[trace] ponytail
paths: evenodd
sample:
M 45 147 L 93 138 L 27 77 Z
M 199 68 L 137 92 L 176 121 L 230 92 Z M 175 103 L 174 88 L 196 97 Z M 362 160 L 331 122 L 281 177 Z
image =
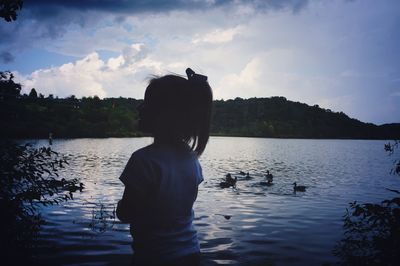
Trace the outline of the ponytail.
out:
M 153 134 L 155 140 L 162 142 L 175 143 L 183 141 L 191 146 L 191 150 L 199 156 L 203 153 L 209 139 L 211 118 L 212 102 L 213 97 L 211 88 L 207 81 L 207 76 L 197 74 L 189 68 L 186 71 L 187 79 L 177 75 L 168 75 L 151 79 L 145 93 L 144 106 L 139 114 L 140 118 L 139 124 L 140 128 L 146 132 Z
M 211 87 L 207 81 L 207 76 L 197 74 L 191 69 L 187 67 L 186 72 L 188 79 L 192 97 L 191 96 L 193 107 L 193 114 L 192 112 L 195 127 L 194 128 L 195 131 L 191 137 L 192 141 L 192 149 L 200 156 L 204 151 L 209 139 L 211 118 L 213 96 Z

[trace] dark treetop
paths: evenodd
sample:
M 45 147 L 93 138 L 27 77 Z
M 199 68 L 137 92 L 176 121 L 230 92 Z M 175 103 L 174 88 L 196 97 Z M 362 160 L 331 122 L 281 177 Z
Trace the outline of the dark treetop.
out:
M 55 98 L 51 95 L 45 97 L 34 89 L 27 95 L 20 95 L 21 86 L 13 81 L 13 75 L 9 72 L 0 72 L 0 137 L 21 138 L 47 138 L 51 132 L 54 138 L 103 137 L 127 137 L 144 136 L 138 129 L 138 114 L 136 108 L 143 101 L 130 98 L 109 98 L 101 99 L 96 96 L 78 99 L 74 95 L 67 98 Z M 213 135 L 288 138 L 342 138 L 365 139 L 400 139 L 400 123 L 382 125 L 378 126 L 370 123 L 365 123 L 349 117 L 342 112 L 333 112 L 328 109 L 321 108 L 317 105 L 312 106 L 302 103 L 290 101 L 283 97 L 273 97 L 269 98 L 258 98 L 226 100 L 217 100 L 213 102 L 213 109 L 211 131 Z

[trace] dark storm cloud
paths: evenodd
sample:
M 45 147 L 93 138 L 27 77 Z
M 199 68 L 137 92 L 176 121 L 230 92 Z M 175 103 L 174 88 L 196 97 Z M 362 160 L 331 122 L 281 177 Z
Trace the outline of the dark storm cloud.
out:
M 13 54 L 17 54 L 22 51 L 30 48 L 34 46 L 41 46 L 42 41 L 46 42 L 58 39 L 63 36 L 68 30 L 68 25 L 77 25 L 83 28 L 88 24 L 101 20 L 101 16 L 96 16 L 87 12 L 78 11 L 76 10 L 55 5 L 41 6 L 40 4 L 36 5 L 32 5 L 32 2 L 25 1 L 23 9 L 20 12 L 16 21 L 9 23 L 4 21 L 0 21 L 0 50 L 7 51 L 12 51 Z
M 0 62 L 4 63 L 5 64 L 10 63 L 14 61 L 14 57 L 10 52 L 4 51 L 2 52 L 0 52 Z
M 62 10 L 69 9 L 73 9 L 81 11 L 102 11 L 114 13 L 129 13 L 131 14 L 145 12 L 161 12 L 175 10 L 193 10 L 204 9 L 241 4 L 251 5 L 263 9 L 282 9 L 287 8 L 297 12 L 307 5 L 308 0 L 224 0 L 207 1 L 191 0 L 133 0 L 129 1 L 125 0 L 50 0 L 36 0 L 34 1 L 26 1 L 24 8 L 31 9 L 36 9 L 36 11 L 42 15 L 52 15 L 56 14 Z
M 238 4 L 251 6 L 258 11 L 278 10 L 285 9 L 296 13 L 302 9 L 307 5 L 308 0 L 217 0 L 213 1 L 199 0 L 25 0 L 23 8 L 18 17 L 17 21 L 12 23 L 0 22 L 0 49 L 5 50 L 11 49 L 18 50 L 24 50 L 34 44 L 41 40 L 53 40 L 58 39 L 64 35 L 69 25 L 77 25 L 83 28 L 89 25 L 93 25 L 100 21 L 107 15 L 115 16 L 114 21 L 119 24 L 124 21 L 126 16 L 137 15 L 143 13 L 162 13 L 176 10 L 193 11 L 204 11 L 215 8 L 231 8 Z
M 12 55 L 17 54 L 32 47 L 40 47 L 44 44 L 62 38 L 72 25 L 84 28 L 95 25 L 106 18 L 114 17 L 113 21 L 117 23 L 121 23 L 129 16 L 133 16 L 143 14 L 156 14 L 165 13 L 178 10 L 187 11 L 206 11 L 212 9 L 229 9 L 238 5 L 244 5 L 253 7 L 258 12 L 263 12 L 271 10 L 288 10 L 294 13 L 301 11 L 308 4 L 308 0 L 217 0 L 213 1 L 201 0 L 25 0 L 23 8 L 18 15 L 18 19 L 13 23 L 0 22 L 0 50 L 7 51 L 13 50 L 11 54 L 1 54 L 1 61 L 5 62 L 13 59 Z

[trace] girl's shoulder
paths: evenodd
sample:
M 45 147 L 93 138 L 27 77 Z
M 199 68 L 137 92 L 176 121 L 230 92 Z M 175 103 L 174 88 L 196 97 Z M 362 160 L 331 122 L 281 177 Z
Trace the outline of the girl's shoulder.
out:
M 144 160 L 153 158 L 158 156 L 161 154 L 166 152 L 166 149 L 157 145 L 155 145 L 154 143 L 139 149 L 134 152 L 133 151 L 132 157 L 136 159 L 142 159 Z
M 154 144 L 150 144 L 150 145 L 143 147 L 133 152 L 132 156 L 145 156 L 150 153 L 154 152 L 155 146 L 154 148 Z
M 126 168 L 143 168 L 148 167 L 154 157 L 153 152 L 154 154 L 152 144 L 147 146 L 139 149 L 133 152 L 130 157 L 126 166 Z
M 184 143 L 177 145 L 154 143 L 139 149 L 133 153 L 133 156 L 153 158 L 156 157 L 176 157 L 174 156 L 183 157 L 181 156 L 188 157 L 196 157 L 197 159 L 196 153 L 191 150 L 189 146 L 185 143 Z
M 161 160 L 162 162 L 166 158 L 171 157 L 172 153 L 168 148 L 162 146 L 156 145 L 154 143 L 139 149 L 132 153 L 130 160 L 132 162 L 139 162 L 146 165 L 148 164 L 152 164 L 156 163 Z

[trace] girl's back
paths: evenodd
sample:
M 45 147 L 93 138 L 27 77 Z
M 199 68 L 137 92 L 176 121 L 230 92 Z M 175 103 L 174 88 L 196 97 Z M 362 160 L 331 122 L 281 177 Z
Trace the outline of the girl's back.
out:
M 133 240 L 133 249 L 135 253 L 135 260 L 148 262 L 155 260 L 159 261 L 172 260 L 190 254 L 200 252 L 197 238 L 197 234 L 192 224 L 194 213 L 192 208 L 197 196 L 197 187 L 203 180 L 201 168 L 196 155 L 182 142 L 182 147 L 178 148 L 170 145 L 152 144 L 133 153 L 120 178 L 126 187 L 134 188 L 136 196 L 133 196 L 136 208 L 132 208 L 136 213 L 130 223 Z
M 197 197 L 198 186 L 203 180 L 201 169 L 198 158 L 204 150 L 209 137 L 212 97 L 211 89 L 207 82 L 207 77 L 199 75 L 188 69 L 188 80 L 178 76 L 170 75 L 153 79 L 146 90 L 144 102 L 139 109 L 139 126 L 141 130 L 152 134 L 155 143 L 134 152 L 120 177 L 125 186 L 124 195 L 118 204 L 117 215 L 120 220 L 131 224 L 130 230 L 133 238 L 133 245 L 135 265 L 152 265 L 156 264 L 171 265 L 198 265 L 200 252 L 196 231 L 192 224 L 194 218 L 193 205 Z

